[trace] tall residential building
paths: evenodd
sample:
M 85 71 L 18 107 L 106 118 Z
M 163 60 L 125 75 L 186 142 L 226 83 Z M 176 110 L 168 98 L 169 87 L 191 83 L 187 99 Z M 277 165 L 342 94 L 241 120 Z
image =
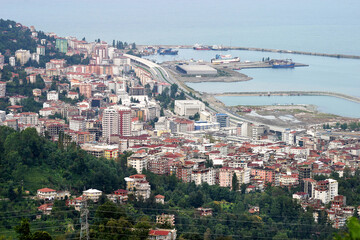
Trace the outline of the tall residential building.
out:
M 0 97 L 5 97 L 6 93 L 6 82 L 4 82 L 0 81 Z
M 130 136 L 131 134 L 131 109 L 126 107 L 114 106 L 116 107 L 110 107 L 104 110 L 102 121 L 103 135 L 103 137 L 107 140 L 109 140 L 110 136 L 113 135 L 126 136 Z
M 45 46 L 38 45 L 36 51 L 38 55 L 45 55 Z
M 216 116 L 216 122 L 220 123 L 220 128 L 229 127 L 230 125 L 230 119 L 228 115 L 223 113 L 217 113 Z
M 28 62 L 31 56 L 30 52 L 31 51 L 27 50 L 20 49 L 16 51 L 15 54 L 16 59 L 19 60 L 21 65 L 23 65 Z
M 14 58 L 13 56 L 9 58 L 9 62 L 10 66 L 14 67 L 16 65 L 15 56 Z
M 91 98 L 92 96 L 92 85 L 88 83 L 83 83 L 79 85 L 79 90 L 80 94 L 85 96 L 87 98 Z
M 67 39 L 62 38 L 58 38 L 57 40 L 56 38 L 56 47 L 60 52 L 65 53 L 67 52 L 68 48 L 68 43 Z

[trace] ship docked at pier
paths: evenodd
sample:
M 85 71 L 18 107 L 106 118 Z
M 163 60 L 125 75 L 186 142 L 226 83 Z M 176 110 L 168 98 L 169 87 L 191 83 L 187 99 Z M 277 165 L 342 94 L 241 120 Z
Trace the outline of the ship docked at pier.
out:
M 161 47 L 158 51 L 159 54 L 162 55 L 178 55 L 178 50 L 174 50 L 170 48 L 166 49 L 162 48 Z
M 273 59 L 269 61 L 269 64 L 272 65 L 273 68 L 293 68 L 295 67 L 295 63 L 291 59 L 279 60 Z
M 194 50 L 210 50 L 212 49 L 208 46 L 197 44 L 196 43 L 193 47 Z
M 214 64 L 222 64 L 231 63 L 240 62 L 240 58 L 238 57 L 233 57 L 230 55 L 223 55 L 217 54 L 215 58 L 213 59 L 211 59 L 211 63 Z

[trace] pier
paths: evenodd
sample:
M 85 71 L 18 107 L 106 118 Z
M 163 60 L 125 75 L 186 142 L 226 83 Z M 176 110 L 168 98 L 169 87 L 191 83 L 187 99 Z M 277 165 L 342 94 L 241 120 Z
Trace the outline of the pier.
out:
M 218 96 L 330 96 L 344 99 L 350 101 L 358 103 L 360 103 L 360 97 L 357 97 L 344 94 L 340 93 L 324 91 L 271 91 L 267 92 L 233 92 L 215 93 L 211 95 Z
M 334 54 L 328 53 L 306 52 L 308 51 L 287 50 L 275 49 L 264 48 L 244 47 L 235 47 L 223 46 L 224 50 L 236 50 L 253 51 L 270 52 L 277 53 L 296 54 L 301 55 L 320 56 L 324 57 L 343 58 L 356 59 L 360 59 L 360 56 L 358 55 L 336 54 L 335 52 Z M 191 49 L 194 47 L 190 45 L 152 45 L 150 46 L 157 47 L 170 48 Z M 139 45 L 139 47 L 147 47 L 144 45 Z

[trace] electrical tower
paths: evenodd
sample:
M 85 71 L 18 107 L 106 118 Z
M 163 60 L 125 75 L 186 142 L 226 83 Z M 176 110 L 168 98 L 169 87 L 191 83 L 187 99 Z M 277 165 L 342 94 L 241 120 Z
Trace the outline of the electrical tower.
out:
M 83 195 L 82 198 L 82 205 L 80 211 L 80 222 L 81 226 L 80 235 L 80 240 L 88 240 L 90 239 L 89 232 L 88 215 L 89 212 L 88 207 L 87 197 Z

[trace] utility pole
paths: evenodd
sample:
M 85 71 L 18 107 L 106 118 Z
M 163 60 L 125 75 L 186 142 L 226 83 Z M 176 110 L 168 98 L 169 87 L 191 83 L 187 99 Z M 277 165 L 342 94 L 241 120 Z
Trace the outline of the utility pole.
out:
M 80 222 L 81 226 L 80 235 L 80 240 L 88 240 L 90 239 L 89 232 L 88 215 L 89 212 L 87 202 L 87 197 L 83 195 L 82 198 L 82 205 L 80 211 Z

